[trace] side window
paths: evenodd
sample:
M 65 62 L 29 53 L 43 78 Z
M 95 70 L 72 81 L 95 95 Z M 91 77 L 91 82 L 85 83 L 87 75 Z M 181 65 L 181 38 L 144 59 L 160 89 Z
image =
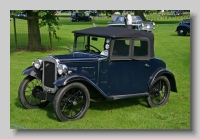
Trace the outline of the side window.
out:
M 129 40 L 115 40 L 113 48 L 112 55 L 114 57 L 128 57 L 129 55 L 129 49 L 131 41 Z
M 133 56 L 148 56 L 148 41 L 144 40 L 134 40 L 133 42 L 134 46 L 133 44 L 134 47 L 133 52 L 134 50 Z
M 73 50 L 76 51 L 85 50 L 85 45 L 87 44 L 87 40 L 85 36 L 78 36 L 76 42 L 76 48 Z

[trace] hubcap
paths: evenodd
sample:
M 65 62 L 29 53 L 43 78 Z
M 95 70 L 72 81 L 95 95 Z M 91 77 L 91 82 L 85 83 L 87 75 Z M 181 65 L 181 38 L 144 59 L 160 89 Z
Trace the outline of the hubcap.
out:
M 39 98 L 39 95 L 42 90 L 43 90 L 41 86 L 35 86 L 33 90 L 32 89 L 32 94 L 34 98 Z
M 77 105 L 77 101 L 73 101 L 73 105 L 76 106 Z

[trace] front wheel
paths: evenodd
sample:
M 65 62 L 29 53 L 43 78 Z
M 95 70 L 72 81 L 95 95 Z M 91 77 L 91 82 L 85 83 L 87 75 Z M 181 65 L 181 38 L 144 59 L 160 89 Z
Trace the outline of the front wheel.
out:
M 57 93 L 54 99 L 53 104 L 55 114 L 60 121 L 76 120 L 80 119 L 84 116 L 87 111 L 90 104 L 90 97 L 88 89 L 83 84 L 75 82 L 76 83 L 72 83 L 60 89 Z
M 149 91 L 149 95 L 146 99 L 147 103 L 150 107 L 154 107 L 164 105 L 167 101 L 170 95 L 170 84 L 168 79 L 164 76 L 159 76 L 161 77 L 156 78 L 152 85 L 150 86 Z
M 41 108 L 46 106 L 47 104 L 48 106 L 49 101 L 43 100 L 42 101 L 39 97 L 40 93 L 41 92 L 43 91 L 41 81 L 31 76 L 28 76 L 24 78 L 20 85 L 18 92 L 18 97 L 21 103 L 24 107 L 28 109 L 29 108 Z

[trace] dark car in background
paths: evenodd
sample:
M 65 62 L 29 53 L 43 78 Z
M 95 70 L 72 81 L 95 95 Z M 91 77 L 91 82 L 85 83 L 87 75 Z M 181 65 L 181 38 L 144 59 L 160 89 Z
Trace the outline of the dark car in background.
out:
M 132 29 L 139 30 L 147 31 L 151 32 L 151 31 L 155 30 L 155 23 L 151 21 L 143 21 L 140 16 L 132 16 Z M 125 24 L 124 20 L 124 16 L 116 15 L 112 15 L 112 21 L 110 22 L 108 22 L 108 26 L 121 27 L 126 27 Z
M 186 36 L 188 32 L 189 34 L 190 32 L 190 19 L 183 19 L 178 25 L 176 28 L 175 33 L 176 31 L 178 35 L 181 36 Z
M 173 15 L 176 16 L 182 16 L 183 15 L 183 11 L 181 10 L 174 10 Z
M 19 87 L 18 96 L 21 103 L 24 107 L 29 109 L 34 108 L 41 108 L 47 106 L 49 102 L 53 102 L 53 107 L 56 117 L 61 121 L 77 120 L 83 117 L 89 108 L 91 101 L 97 102 L 100 101 L 112 101 L 120 99 L 124 99 L 134 97 L 144 97 L 149 107 L 156 107 L 164 105 L 168 100 L 170 95 L 170 91 L 177 92 L 176 81 L 172 72 L 167 68 L 167 64 L 161 59 L 155 56 L 154 51 L 154 34 L 150 32 L 136 30 L 118 27 L 94 27 L 85 29 L 73 31 L 74 41 L 73 52 L 68 54 L 52 55 L 48 55 L 42 58 L 37 58 L 33 61 L 32 65 L 24 70 L 22 74 L 27 76 L 22 81 Z M 134 101 L 129 99 L 126 101 Z
M 101 14 L 100 14 L 96 12 L 91 12 L 90 11 L 89 16 L 94 17 L 101 17 Z
M 84 13 L 78 12 L 73 12 L 71 15 L 70 21 L 71 20 L 73 22 L 77 22 L 81 21 L 90 22 L 92 21 L 92 18 L 90 16 L 86 16 Z

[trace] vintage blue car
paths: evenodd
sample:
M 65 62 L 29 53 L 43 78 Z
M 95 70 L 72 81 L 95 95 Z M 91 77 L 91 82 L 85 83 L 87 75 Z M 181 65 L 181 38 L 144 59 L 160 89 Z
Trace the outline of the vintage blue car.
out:
M 175 31 L 175 33 L 176 31 L 178 35 L 181 36 L 186 36 L 187 33 L 190 33 L 190 19 L 185 19 L 181 21 L 177 27 Z
M 118 27 L 94 27 L 81 30 L 77 30 L 73 31 L 74 37 L 74 43 L 73 50 L 69 54 L 55 55 L 48 55 L 41 59 L 37 58 L 33 61 L 32 65 L 24 70 L 22 74 L 26 76 L 20 84 L 18 92 L 19 99 L 22 105 L 26 108 L 41 108 L 46 106 L 49 102 L 53 102 L 53 107 L 55 114 L 60 121 L 76 120 L 82 118 L 87 111 L 90 105 L 90 101 L 101 101 L 123 99 L 134 97 L 145 97 L 149 107 L 155 107 L 163 105 L 167 102 L 171 91 L 177 92 L 176 82 L 175 77 L 171 71 L 166 68 L 166 63 L 161 59 L 156 57 L 154 53 L 154 33 Z

